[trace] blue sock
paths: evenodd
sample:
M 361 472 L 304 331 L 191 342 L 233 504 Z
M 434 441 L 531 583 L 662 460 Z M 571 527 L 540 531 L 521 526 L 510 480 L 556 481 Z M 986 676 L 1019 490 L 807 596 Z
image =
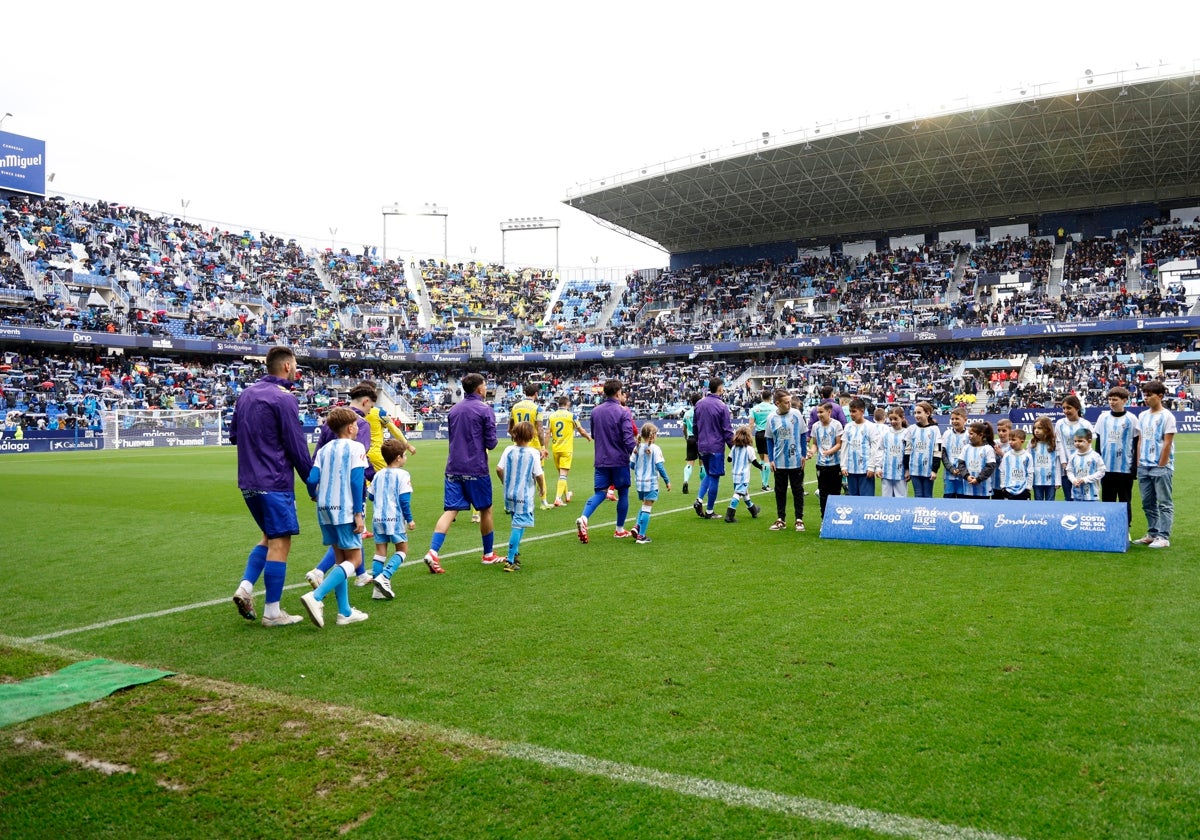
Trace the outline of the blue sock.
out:
M 386 578 L 390 579 L 395 572 L 402 564 L 406 558 L 405 554 L 401 552 L 396 552 L 388 561 L 384 568 L 383 573 Z
M 618 528 L 624 528 L 625 521 L 628 513 L 629 501 L 628 487 L 618 490 L 618 496 L 616 505 L 617 525 Z
M 275 603 L 280 601 L 285 582 L 286 572 L 286 563 L 277 561 L 265 561 L 263 576 L 266 592 L 265 603 Z
M 739 501 L 739 497 L 735 495 L 731 500 L 729 507 L 736 510 Z
M 256 584 L 263 572 L 266 561 L 267 553 L 267 546 L 263 545 L 256 545 L 250 552 L 248 556 L 243 579 L 248 581 L 252 584 Z
M 645 511 L 640 511 L 637 518 L 637 524 L 639 535 L 645 537 L 647 533 L 650 519 L 649 513 Z
M 326 575 L 322 584 L 314 592 L 314 596 L 318 601 L 322 601 L 329 593 L 334 590 L 339 583 L 345 583 L 346 579 L 345 571 L 339 565 L 335 565 Z
M 519 553 L 520 543 L 525 529 L 513 527 L 508 544 L 509 552 L 508 557 L 509 561 L 513 561 Z
M 689 481 L 693 471 L 693 464 L 685 464 L 683 472 L 683 480 L 685 483 Z
M 707 510 L 711 511 L 714 509 L 719 489 L 719 477 L 712 477 L 709 483 L 707 502 Z
M 493 553 L 494 547 L 494 531 L 483 535 L 482 536 L 483 551 L 484 555 Z
M 384 570 L 386 561 L 378 558 L 380 557 L 377 553 L 372 560 L 372 575 L 376 577 L 380 576 Z
M 704 474 L 701 479 L 696 499 L 702 502 L 706 497 L 708 492 L 709 478 Z
M 351 608 L 348 595 L 349 589 L 347 581 L 344 574 L 335 589 L 335 596 L 337 601 L 339 614 L 346 616 L 351 615 Z
M 318 564 L 316 568 L 324 573 L 328 573 L 331 568 L 335 565 L 335 555 L 333 547 L 331 545 Z
M 439 552 L 445 541 L 446 537 L 445 533 L 434 532 L 431 538 L 430 550 L 436 553 Z

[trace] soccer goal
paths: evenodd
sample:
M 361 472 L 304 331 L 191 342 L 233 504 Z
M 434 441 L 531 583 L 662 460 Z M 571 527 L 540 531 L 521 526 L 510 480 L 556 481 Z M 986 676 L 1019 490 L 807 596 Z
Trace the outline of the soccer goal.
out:
M 103 449 L 126 449 L 171 446 L 205 446 L 220 445 L 226 442 L 222 426 L 221 410 L 129 409 L 115 409 L 102 413 Z

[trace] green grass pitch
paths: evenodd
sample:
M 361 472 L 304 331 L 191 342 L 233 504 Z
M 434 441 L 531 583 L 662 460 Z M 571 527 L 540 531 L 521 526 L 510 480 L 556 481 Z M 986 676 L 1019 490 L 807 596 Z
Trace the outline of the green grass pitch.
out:
M 98 655 L 176 671 L 180 676 L 0 730 L 0 837 L 133 836 L 162 832 L 181 837 L 706 837 L 1183 838 L 1200 836 L 1200 591 L 1194 518 L 1200 475 L 1200 442 L 1188 435 L 1178 439 L 1172 548 L 1099 554 L 821 541 L 811 466 L 805 533 L 769 532 L 774 498 L 757 493 L 763 516 L 731 523 L 698 520 L 682 493 L 683 442 L 661 439 L 675 490 L 660 497 L 646 547 L 612 538 L 613 503 L 593 515 L 591 544 L 579 544 L 572 524 L 589 492 L 592 447 L 578 443 L 570 507 L 536 514 L 517 575 L 481 565 L 478 528 L 461 515 L 441 553 L 448 574 L 431 576 L 420 562 L 440 509 L 444 443 L 424 442 L 411 460 L 417 527 L 391 603 L 370 600 L 370 587 L 351 589 L 351 601 L 371 616 L 359 625 L 266 629 L 238 617 L 230 599 L 256 535 L 237 488 L 232 447 L 1 457 L 0 680 L 22 679 Z M 282 605 L 299 615 L 304 573 L 323 553 L 312 507 L 304 497 Z M 508 518 L 497 515 L 496 548 L 504 552 Z M 118 767 L 102 773 L 79 756 Z M 1135 537 L 1143 521 L 1135 500 Z

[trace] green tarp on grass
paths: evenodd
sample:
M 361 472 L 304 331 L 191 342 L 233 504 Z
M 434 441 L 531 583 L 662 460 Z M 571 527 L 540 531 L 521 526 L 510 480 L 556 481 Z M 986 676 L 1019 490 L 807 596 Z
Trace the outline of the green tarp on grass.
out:
M 21 681 L 16 683 L 0 684 L 0 728 L 75 705 L 100 699 L 120 689 L 154 681 L 174 674 L 169 672 L 129 665 L 104 659 L 96 659 L 72 664 L 54 673 Z

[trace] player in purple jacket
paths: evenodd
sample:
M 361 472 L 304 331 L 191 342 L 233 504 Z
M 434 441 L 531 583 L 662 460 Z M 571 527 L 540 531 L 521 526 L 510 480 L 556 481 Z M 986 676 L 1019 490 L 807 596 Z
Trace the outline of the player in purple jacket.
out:
M 444 511 L 434 528 L 429 550 L 423 559 L 432 574 L 444 573 L 438 553 L 458 512 L 474 508 L 479 511 L 483 553 L 482 563 L 486 565 L 503 561 L 493 552 L 494 536 L 492 505 L 492 485 L 487 453 L 497 446 L 497 433 L 494 410 L 482 400 L 486 393 L 486 381 L 480 373 L 469 373 L 461 381 L 464 398 L 450 409 L 447 420 L 449 450 L 445 474 L 444 497 Z
M 625 538 L 633 535 L 624 526 L 628 511 L 630 482 L 630 457 L 637 444 L 631 413 L 620 401 L 624 388 L 620 380 L 610 378 L 604 385 L 605 400 L 592 410 L 591 425 L 595 448 L 594 465 L 594 493 L 585 504 L 583 515 L 576 520 L 577 532 L 581 542 L 588 543 L 588 518 L 606 499 L 609 486 L 615 488 L 617 521 L 614 537 Z
M 295 474 L 305 483 L 313 464 L 301 425 L 297 400 L 291 390 L 298 377 L 297 361 L 290 347 L 272 347 L 266 357 L 267 374 L 243 391 L 237 401 L 230 425 L 230 440 L 237 447 L 238 482 L 247 506 L 262 534 L 261 540 L 249 554 L 243 578 L 233 598 L 239 612 L 247 621 L 256 619 L 252 589 L 261 574 L 266 591 L 262 624 L 267 627 L 282 626 L 299 622 L 303 617 L 290 615 L 279 608 L 286 575 L 286 567 L 292 536 L 299 533 L 294 491 Z
M 715 377 L 709 381 L 709 393 L 695 405 L 693 423 L 696 435 L 698 452 L 706 474 L 700 486 L 698 496 L 693 507 L 699 517 L 710 519 L 722 518 L 714 510 L 719 488 L 720 479 L 725 473 L 725 448 L 732 445 L 733 433 L 730 410 L 723 400 L 724 386 L 722 377 Z

